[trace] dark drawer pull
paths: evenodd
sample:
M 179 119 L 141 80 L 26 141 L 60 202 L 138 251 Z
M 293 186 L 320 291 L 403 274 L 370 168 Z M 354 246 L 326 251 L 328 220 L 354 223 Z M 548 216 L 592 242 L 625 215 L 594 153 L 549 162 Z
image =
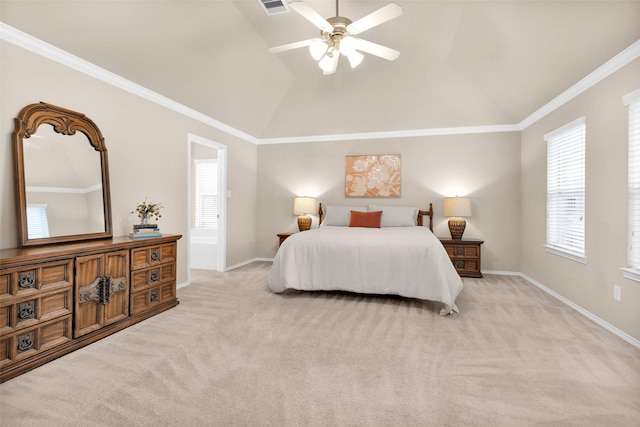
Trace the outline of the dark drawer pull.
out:
M 18 316 L 20 320 L 22 320 L 31 319 L 35 317 L 35 301 L 28 301 L 28 302 L 20 304 L 19 303 L 18 310 Z
M 19 273 L 19 287 L 20 289 L 24 289 L 35 288 L 35 284 L 34 271 L 29 271 L 27 272 L 23 272 Z
M 34 335 L 33 331 L 23 335 L 18 336 L 18 341 L 17 346 L 18 352 L 23 352 L 28 350 L 32 348 L 34 344 Z

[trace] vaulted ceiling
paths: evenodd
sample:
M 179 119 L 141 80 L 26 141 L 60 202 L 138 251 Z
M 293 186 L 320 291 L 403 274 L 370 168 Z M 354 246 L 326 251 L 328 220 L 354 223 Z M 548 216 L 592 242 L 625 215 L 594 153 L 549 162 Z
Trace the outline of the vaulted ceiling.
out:
M 305 48 L 274 54 L 268 52 L 267 48 L 319 36 L 319 31 L 296 11 L 268 17 L 256 0 L 173 0 L 49 1 L 1 0 L 0 21 L 238 129 L 257 138 L 267 138 L 490 125 L 517 124 L 640 38 L 640 1 L 536 1 L 514 0 L 490 1 L 441 1 L 393 0 L 403 8 L 404 14 L 361 35 L 364 39 L 402 51 L 400 57 L 393 63 L 367 54 L 362 64 L 353 70 L 342 60 L 335 75 L 324 76 Z M 340 15 L 355 20 L 387 4 L 391 0 L 341 0 Z M 326 19 L 335 15 L 335 0 L 304 0 Z

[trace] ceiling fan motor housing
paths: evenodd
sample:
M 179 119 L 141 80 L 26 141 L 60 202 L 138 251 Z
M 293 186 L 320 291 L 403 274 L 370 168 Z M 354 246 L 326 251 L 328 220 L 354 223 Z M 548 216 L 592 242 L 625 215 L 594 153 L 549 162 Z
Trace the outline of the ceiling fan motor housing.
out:
M 321 31 L 322 38 L 329 44 L 333 51 L 327 54 L 332 57 L 334 51 L 340 51 L 340 43 L 343 38 L 348 35 L 347 26 L 353 22 L 349 19 L 344 17 L 337 16 L 326 20 L 333 26 L 333 31 Z

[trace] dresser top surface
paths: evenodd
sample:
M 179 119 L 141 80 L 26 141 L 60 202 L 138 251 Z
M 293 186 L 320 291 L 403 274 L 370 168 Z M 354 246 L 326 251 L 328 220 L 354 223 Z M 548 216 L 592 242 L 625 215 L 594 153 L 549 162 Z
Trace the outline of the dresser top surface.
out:
M 174 242 L 180 239 L 183 235 L 174 235 L 168 234 L 161 237 L 157 237 L 142 239 L 134 239 L 128 236 L 122 236 L 105 239 L 72 243 L 56 244 L 33 247 L 17 248 L 4 249 L 0 250 L 0 267 L 4 268 L 26 263 L 65 258 L 93 253 L 106 252 L 121 249 L 127 249 L 152 245 L 157 244 L 164 244 Z

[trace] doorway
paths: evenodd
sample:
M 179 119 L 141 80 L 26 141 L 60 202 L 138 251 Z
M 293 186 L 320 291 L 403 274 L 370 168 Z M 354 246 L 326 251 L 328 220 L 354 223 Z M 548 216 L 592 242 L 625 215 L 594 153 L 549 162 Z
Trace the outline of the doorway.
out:
M 188 134 L 188 175 L 189 199 L 187 212 L 189 229 L 187 246 L 188 250 L 188 281 L 191 282 L 191 269 L 214 270 L 224 273 L 226 265 L 226 146 L 192 134 Z

